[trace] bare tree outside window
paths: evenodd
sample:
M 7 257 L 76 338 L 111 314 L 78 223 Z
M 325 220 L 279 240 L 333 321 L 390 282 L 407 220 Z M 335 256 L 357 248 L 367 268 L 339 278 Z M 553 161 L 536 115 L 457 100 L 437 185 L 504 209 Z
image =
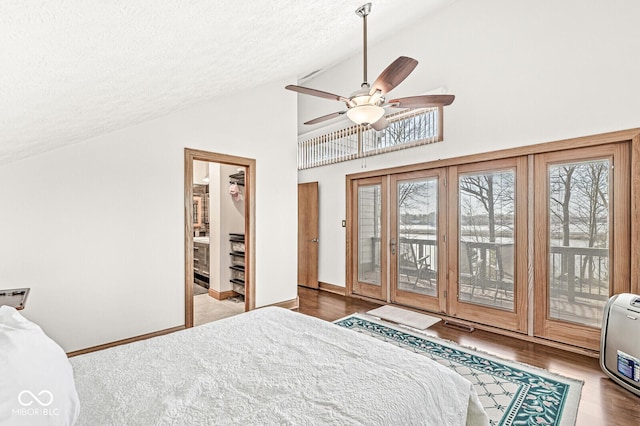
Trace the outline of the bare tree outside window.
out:
M 458 182 L 459 198 L 459 292 L 461 300 L 508 310 L 514 310 L 514 259 L 515 189 L 515 170 L 505 170 L 461 175 Z
M 394 146 L 410 142 L 432 138 L 438 135 L 437 122 L 435 114 L 420 114 L 401 120 L 390 122 L 388 127 L 379 133 L 379 148 Z
M 391 116 L 388 127 L 381 131 L 377 131 L 370 129 L 362 132 L 362 155 L 368 155 L 418 145 L 435 142 L 440 140 L 438 112 L 440 110 L 436 109 L 420 110 L 407 114 L 403 113 L 396 117 Z
M 553 165 L 548 169 L 549 195 L 549 259 L 550 263 L 549 272 L 550 317 L 592 326 L 599 328 L 604 305 L 609 296 L 609 181 L 610 160 L 605 159 L 585 162 Z
M 431 296 L 437 296 L 437 236 L 437 193 L 438 183 L 437 178 L 424 178 L 419 180 L 401 181 L 397 183 L 398 225 L 398 289 Z

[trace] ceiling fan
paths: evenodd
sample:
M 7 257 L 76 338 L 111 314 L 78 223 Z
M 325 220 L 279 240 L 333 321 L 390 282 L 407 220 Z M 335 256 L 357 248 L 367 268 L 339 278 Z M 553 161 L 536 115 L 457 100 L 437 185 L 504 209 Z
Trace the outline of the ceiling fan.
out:
M 363 72 L 364 78 L 360 89 L 352 93 L 349 97 L 345 97 L 320 90 L 294 85 L 286 85 L 286 89 L 300 93 L 343 102 L 347 105 L 347 109 L 322 116 L 303 123 L 309 125 L 315 124 L 338 117 L 344 114 L 355 123 L 368 126 L 379 131 L 385 129 L 389 124 L 385 116 L 385 108 L 401 108 L 405 109 L 437 107 L 450 105 L 454 101 L 455 95 L 425 95 L 393 99 L 387 102 L 385 96 L 403 81 L 417 67 L 418 61 L 412 58 L 401 56 L 389 65 L 377 78 L 371 86 L 367 81 L 367 16 L 371 10 L 371 3 L 366 3 L 354 12 L 363 19 Z

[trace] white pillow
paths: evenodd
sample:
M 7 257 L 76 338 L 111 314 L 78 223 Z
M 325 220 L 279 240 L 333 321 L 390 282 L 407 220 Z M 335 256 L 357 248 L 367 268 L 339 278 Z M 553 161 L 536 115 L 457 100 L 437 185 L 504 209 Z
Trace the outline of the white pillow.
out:
M 64 351 L 35 324 L 23 317 L 14 307 L 0 306 L 0 425 L 73 425 L 78 418 L 80 406 L 74 382 L 72 368 Z

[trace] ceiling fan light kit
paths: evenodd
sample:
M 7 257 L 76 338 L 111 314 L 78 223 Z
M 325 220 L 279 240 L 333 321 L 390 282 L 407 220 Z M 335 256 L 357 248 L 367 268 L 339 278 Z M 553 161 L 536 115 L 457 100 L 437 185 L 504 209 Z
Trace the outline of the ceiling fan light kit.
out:
M 357 124 L 369 125 L 370 124 L 375 123 L 384 116 L 385 112 L 383 108 L 379 106 L 375 105 L 364 104 L 353 107 L 347 110 L 347 117 Z
M 367 3 L 356 10 L 356 14 L 363 19 L 363 82 L 360 89 L 351 94 L 349 98 L 323 91 L 295 85 L 289 85 L 284 88 L 303 94 L 344 102 L 348 110 L 333 113 L 310 120 L 304 123 L 308 125 L 315 124 L 338 117 L 346 113 L 347 117 L 358 125 L 365 125 L 378 131 L 384 130 L 388 125 L 385 108 L 400 108 L 404 109 L 438 107 L 450 105 L 455 97 L 451 95 L 426 95 L 395 99 L 386 103 L 385 95 L 407 78 L 417 65 L 418 61 L 412 58 L 401 56 L 389 65 L 378 77 L 371 86 L 367 81 L 367 16 L 371 10 L 371 3 Z

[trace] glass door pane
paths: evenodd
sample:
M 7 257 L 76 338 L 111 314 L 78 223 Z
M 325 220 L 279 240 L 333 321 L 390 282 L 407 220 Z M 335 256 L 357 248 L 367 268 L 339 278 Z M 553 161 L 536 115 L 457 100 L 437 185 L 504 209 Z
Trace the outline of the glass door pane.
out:
M 609 242 L 610 218 L 609 206 L 610 180 L 610 159 L 603 159 L 591 161 L 557 164 L 548 166 L 548 201 L 549 205 L 548 222 L 548 294 L 549 318 L 576 323 L 593 327 L 600 327 L 604 306 L 610 294 Z
M 386 231 L 387 225 L 387 190 L 387 179 L 379 177 L 366 178 L 353 181 L 351 191 L 351 236 L 353 255 L 350 267 L 352 279 L 352 292 L 359 295 L 386 301 L 387 297 L 387 263 L 388 239 Z
M 379 286 L 381 285 L 381 246 L 382 224 L 381 197 L 382 187 L 380 183 L 376 185 L 362 186 L 358 188 L 358 281 L 369 284 Z
M 459 300 L 514 312 L 514 253 L 515 231 L 515 170 L 504 170 L 475 173 L 467 173 L 459 175 L 459 223 L 458 288 Z
M 444 290 L 447 270 L 444 238 L 446 226 L 446 189 L 444 185 L 447 169 L 432 169 L 391 175 L 390 192 L 390 220 L 391 224 L 390 253 L 391 298 L 393 302 L 429 311 L 444 312 L 446 307 Z
M 397 283 L 398 290 L 406 291 L 423 295 L 436 296 L 438 283 L 437 277 L 438 263 L 437 249 L 438 233 L 438 181 L 436 177 L 397 182 L 397 221 L 396 225 L 398 230 Z

